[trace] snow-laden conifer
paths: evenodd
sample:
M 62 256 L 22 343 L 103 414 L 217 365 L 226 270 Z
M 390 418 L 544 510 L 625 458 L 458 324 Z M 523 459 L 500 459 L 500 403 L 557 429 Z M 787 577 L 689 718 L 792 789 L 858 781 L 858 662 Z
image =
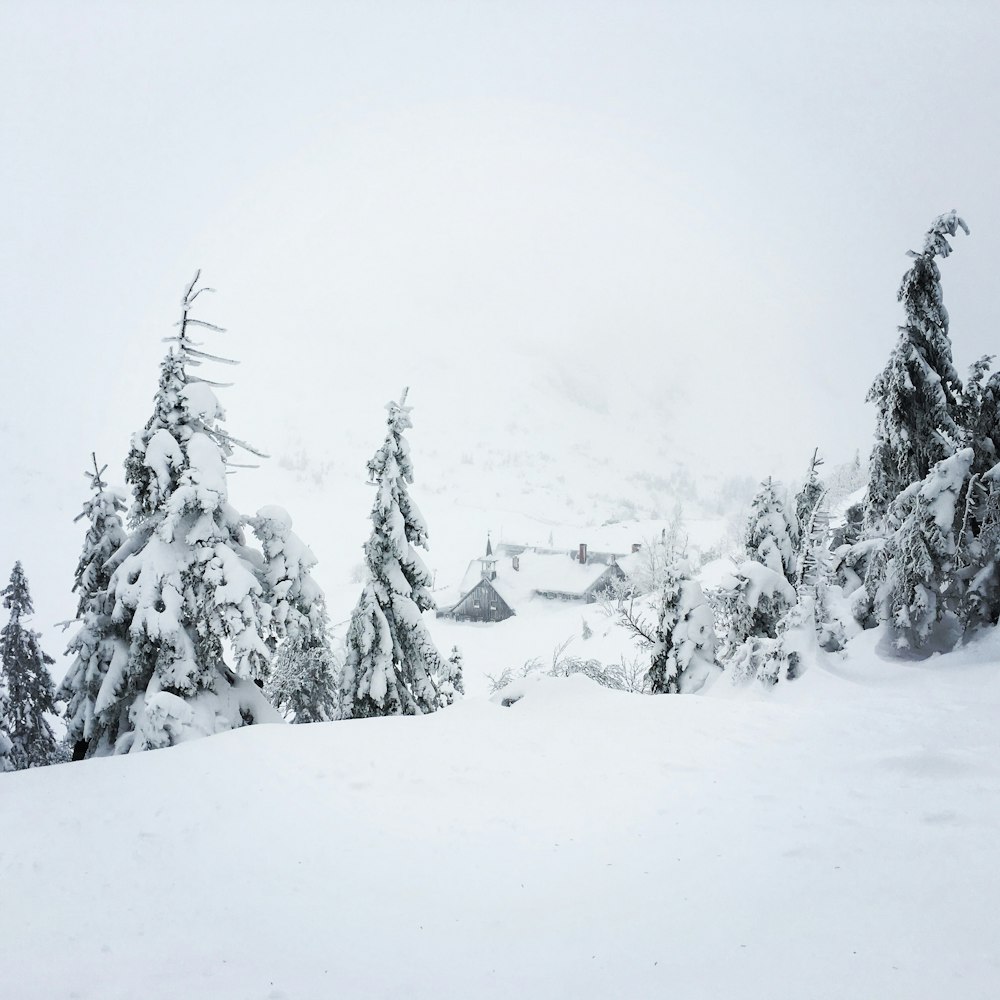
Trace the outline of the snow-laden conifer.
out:
M 367 578 L 351 619 L 346 642 L 346 658 L 340 684 L 342 716 L 348 718 L 433 712 L 444 704 L 434 679 L 442 673 L 442 660 L 423 622 L 423 612 L 434 609 L 430 574 L 415 547 L 427 547 L 427 528 L 419 511 L 409 494 L 408 487 L 413 481 L 413 466 L 404 432 L 412 426 L 405 390 L 399 402 L 388 403 L 386 440 L 367 465 L 376 492 L 371 514 L 372 532 L 365 546 Z
M 292 519 L 282 507 L 270 506 L 261 509 L 249 522 L 262 545 L 264 557 L 263 577 L 266 599 L 272 610 L 272 641 L 278 645 L 265 690 L 267 698 L 290 722 L 303 723 L 332 720 L 338 716 L 338 679 L 341 663 L 331 644 L 324 594 L 310 572 L 318 559 L 292 529 Z
M 956 564 L 964 500 L 974 455 L 972 448 L 966 448 L 936 464 L 922 482 L 913 484 L 894 503 L 903 521 L 886 543 L 884 577 L 876 596 L 881 620 L 888 622 L 895 631 L 897 646 L 918 647 L 925 643 L 935 626 L 948 612 L 957 610 L 962 600 L 962 587 Z
M 843 624 L 837 618 L 832 607 L 833 589 L 833 558 L 830 548 L 830 519 L 825 492 L 821 492 L 815 499 L 808 521 L 803 526 L 800 553 L 799 573 L 796 590 L 799 604 L 803 609 L 803 620 L 811 620 L 814 625 L 819 645 L 828 652 L 842 649 L 846 641 Z
M 13 744 L 9 734 L 12 727 L 8 720 L 8 696 L 5 679 L 1 670 L 0 672 L 0 774 L 14 769 L 14 764 L 11 755 Z
M 991 356 L 985 355 L 971 366 L 963 397 L 962 419 L 963 429 L 963 443 L 974 450 L 972 472 L 981 477 L 1000 462 L 1000 371 L 990 374 Z
M 803 552 L 808 546 L 808 528 L 814 512 L 826 490 L 818 471 L 820 466 L 824 464 L 816 448 L 812 457 L 807 477 L 803 485 L 795 497 L 795 510 L 797 523 L 799 527 L 798 546 L 799 553 Z
M 102 477 L 107 467 L 99 468 L 93 455 L 94 472 L 85 472 L 93 491 L 75 520 L 86 519 L 88 525 L 72 588 L 78 599 L 77 614 L 78 628 L 68 645 L 67 653 L 73 656 L 73 661 L 57 692 L 57 699 L 65 702 L 66 740 L 73 749 L 74 759 L 110 751 L 111 746 L 95 714 L 94 707 L 107 669 L 117 650 L 123 652 L 126 641 L 123 630 L 113 622 L 111 614 L 114 603 L 108 592 L 111 573 L 108 563 L 128 538 L 122 520 L 125 504 L 122 494 L 108 485 Z
M 1000 619 L 1000 463 L 981 476 L 972 475 L 968 486 L 962 526 L 959 531 L 956 559 L 959 574 L 965 585 L 957 613 L 964 632 L 968 633 L 982 626 L 997 624 Z
M 953 211 L 936 218 L 925 236 L 922 251 L 908 251 L 914 262 L 903 278 L 897 295 L 904 308 L 906 321 L 886 366 L 873 383 L 867 398 L 876 405 L 876 440 L 870 461 L 870 478 L 866 500 L 866 522 L 871 532 L 881 533 L 880 525 L 894 499 L 913 483 L 923 481 L 933 465 L 953 453 L 961 440 L 961 382 L 953 362 L 947 312 L 943 303 L 937 257 L 947 257 L 952 249 L 946 238 L 961 229 L 968 234 L 967 224 Z
M 735 566 L 712 595 L 717 612 L 720 643 L 720 660 L 732 673 L 734 683 L 756 675 L 761 665 L 770 657 L 778 655 L 772 642 L 778 638 L 780 622 L 797 603 L 796 591 L 783 574 L 756 560 L 747 560 Z
M 657 572 L 649 598 L 641 598 L 631 590 L 620 590 L 614 612 L 619 622 L 651 656 L 646 678 L 651 694 L 698 692 L 721 671 L 716 660 L 716 635 L 713 609 L 693 575 L 684 553 L 676 548 L 676 539 L 663 539 L 656 560 Z
M 219 385 L 194 374 L 203 361 L 232 363 L 204 352 L 193 336 L 196 329 L 216 331 L 221 328 L 190 315 L 194 302 L 206 289 L 197 287 L 198 274 L 183 295 L 180 328 L 162 365 L 153 414 L 143 431 L 134 436 L 125 472 L 134 497 L 130 518 L 135 532 L 114 560 L 109 592 L 114 602 L 112 616 L 128 637 L 127 647 L 117 650 L 110 663 L 94 708 L 117 753 L 160 747 L 258 721 L 278 719 L 252 681 L 263 682 L 269 658 L 270 613 L 258 575 L 259 555 L 245 547 L 241 517 L 228 501 L 227 468 L 236 441 L 223 428 L 224 413 L 213 389 Z
M 762 485 L 752 502 L 744 540 L 747 557 L 782 575 L 794 585 L 797 572 L 796 550 L 799 527 L 793 506 L 787 502 L 780 487 L 769 478 Z
M 464 682 L 464 658 L 458 646 L 453 646 L 448 658 L 442 661 L 442 669 L 437 681 L 439 691 L 446 704 L 450 705 L 459 697 L 465 695 Z
M 3 725 L 11 746 L 8 752 L 9 765 L 18 770 L 52 763 L 61 758 L 52 729 L 44 715 L 55 712 L 52 678 L 48 669 L 55 661 L 38 646 L 40 635 L 26 626 L 25 620 L 35 612 L 21 562 L 16 562 L 8 584 L 0 593 L 4 606 L 9 612 L 8 622 L 0 632 L 0 688 L 5 692 L 2 699 L 5 703 Z

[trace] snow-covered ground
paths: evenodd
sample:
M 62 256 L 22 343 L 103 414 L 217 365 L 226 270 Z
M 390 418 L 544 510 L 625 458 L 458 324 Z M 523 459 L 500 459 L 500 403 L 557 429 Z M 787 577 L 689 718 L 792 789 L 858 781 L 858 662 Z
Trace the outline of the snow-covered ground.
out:
M 437 715 L 300 726 L 258 726 L 161 751 L 6 775 L 0 785 L 0 994 L 21 1000 L 261 1000 L 338 997 L 739 998 L 992 998 L 1000 991 L 1000 868 L 995 859 L 1000 823 L 1000 633 L 992 633 L 959 652 L 915 663 L 882 658 L 874 631 L 851 641 L 848 654 L 815 664 L 795 682 L 735 693 L 724 676 L 709 696 L 647 697 L 605 691 L 583 678 L 528 680 L 509 709 L 484 697 L 485 679 L 470 675 L 470 697 Z

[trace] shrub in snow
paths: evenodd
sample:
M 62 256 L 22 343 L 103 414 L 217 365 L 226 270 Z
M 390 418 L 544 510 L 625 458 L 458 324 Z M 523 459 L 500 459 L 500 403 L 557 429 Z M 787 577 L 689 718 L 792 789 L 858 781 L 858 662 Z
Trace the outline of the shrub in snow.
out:
M 774 572 L 783 574 L 788 581 L 794 584 L 797 570 L 796 551 L 799 529 L 794 510 L 784 499 L 778 486 L 769 478 L 762 486 L 752 502 L 745 533 L 744 542 L 747 557 L 766 566 Z
M 594 657 L 588 659 L 564 654 L 571 640 L 566 640 L 554 649 L 551 665 L 547 669 L 538 657 L 526 661 L 520 669 L 505 668 L 499 675 L 486 675 L 492 696 L 526 678 L 537 676 L 566 677 L 582 674 L 602 687 L 632 693 L 649 693 L 648 678 L 648 661 L 645 656 L 621 657 L 618 663 L 603 663 Z M 501 704 L 508 706 L 518 698 L 502 699 Z M 511 690 L 521 690 L 519 685 Z
M 264 557 L 263 578 L 265 599 L 271 608 L 271 643 L 278 646 L 265 691 L 267 698 L 290 722 L 303 723 L 332 720 L 339 715 L 338 679 L 341 663 L 331 644 L 328 617 L 323 592 L 310 573 L 317 561 L 313 553 L 292 530 L 292 519 L 282 507 L 270 506 L 261 509 L 249 522 L 261 543 Z
M 953 211 L 937 218 L 926 233 L 923 250 L 908 252 L 914 262 L 903 278 L 897 296 L 904 306 L 906 321 L 886 366 L 871 387 L 867 398 L 876 405 L 876 441 L 871 455 L 870 476 L 866 500 L 866 521 L 870 531 L 878 533 L 891 504 L 910 484 L 924 480 L 933 465 L 947 457 L 961 439 L 961 382 L 954 366 L 948 328 L 948 315 L 943 303 L 939 270 L 934 258 L 948 256 L 952 250 L 945 236 L 954 236 L 959 229 L 970 232 L 964 221 Z
M 672 546 L 666 546 L 655 589 L 648 601 L 641 601 L 633 595 L 619 598 L 615 612 L 618 621 L 651 655 L 646 681 L 652 694 L 698 692 L 720 671 L 716 659 L 716 637 L 713 611 L 698 582 L 693 578 L 686 559 Z
M 420 513 L 407 489 L 413 481 L 413 466 L 404 432 L 412 426 L 405 390 L 399 402 L 388 403 L 386 440 L 367 465 L 376 493 L 371 514 L 372 532 L 364 547 L 368 577 L 353 613 L 346 638 L 346 657 L 340 683 L 342 717 L 347 718 L 433 712 L 445 703 L 434 679 L 442 673 L 441 658 L 430 637 L 422 613 L 434 609 L 430 574 L 415 548 L 427 544 L 427 528 Z
M 192 335 L 195 328 L 220 329 L 189 314 L 203 288 L 196 288 L 198 274 L 184 295 L 179 332 L 163 364 L 153 413 L 144 430 L 134 436 L 125 472 L 135 496 L 130 517 L 136 530 L 113 560 L 108 592 L 113 603 L 111 617 L 127 639 L 113 653 L 93 708 L 108 742 L 119 753 L 164 746 L 186 739 L 277 717 L 252 681 L 263 682 L 269 658 L 270 612 L 258 574 L 259 556 L 244 544 L 242 518 L 228 502 L 227 463 L 237 442 L 222 429 L 224 414 L 210 383 L 192 373 L 204 360 L 220 360 L 202 351 Z
M 80 626 L 66 648 L 73 661 L 57 692 L 56 698 L 65 702 L 66 740 L 73 749 L 74 760 L 94 755 L 100 745 L 106 754 L 112 747 L 95 713 L 95 704 L 105 675 L 115 652 L 124 643 L 123 630 L 112 621 L 113 600 L 108 593 L 110 578 L 109 561 L 128 538 L 121 517 L 125 509 L 124 498 L 100 478 L 107 467 L 99 468 L 94 457 L 94 471 L 85 473 L 90 481 L 92 494 L 75 520 L 87 519 L 88 526 L 72 589 L 78 596 L 77 617 Z
M 47 765 L 63 758 L 45 714 L 55 712 L 52 680 L 48 668 L 55 660 L 39 648 L 39 634 L 26 627 L 24 621 L 34 610 L 26 578 L 21 563 L 16 562 L 8 584 L 0 593 L 9 615 L 9 621 L 0 632 L 0 727 L 0 743 L 11 743 L 6 752 L 7 766 L 18 769 Z

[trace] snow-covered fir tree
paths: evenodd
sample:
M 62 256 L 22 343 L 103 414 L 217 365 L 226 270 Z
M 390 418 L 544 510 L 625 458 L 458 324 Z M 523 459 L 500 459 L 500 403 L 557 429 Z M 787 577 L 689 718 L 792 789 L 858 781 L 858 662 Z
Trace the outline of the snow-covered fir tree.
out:
M 897 646 L 918 647 L 925 643 L 935 627 L 949 611 L 957 612 L 962 600 L 962 586 L 957 570 L 958 541 L 962 530 L 963 501 L 967 489 L 974 455 L 972 448 L 966 448 L 936 464 L 922 482 L 914 484 L 895 501 L 893 507 L 898 510 L 902 523 L 886 543 L 884 578 L 875 598 L 881 620 L 888 622 L 895 631 Z
M 264 557 L 263 577 L 265 599 L 272 608 L 272 642 L 279 644 L 264 691 L 270 702 L 291 722 L 304 723 L 332 720 L 338 716 L 338 679 L 341 663 L 331 644 L 324 594 L 310 572 L 318 559 L 292 529 L 292 519 L 282 507 L 270 506 L 261 509 L 249 522 L 262 546 Z
M 55 712 L 52 678 L 48 669 L 55 661 L 38 646 L 40 635 L 26 626 L 25 620 L 35 612 L 21 562 L 16 562 L 8 584 L 0 593 L 4 607 L 9 611 L 9 620 L 0 633 L 0 686 L 5 704 L 2 723 L 11 746 L 8 752 L 9 763 L 16 770 L 46 765 L 62 759 L 54 735 L 44 714 Z
M 112 657 L 94 707 L 109 744 L 119 753 L 166 746 L 183 740 L 278 717 L 253 682 L 263 683 L 270 655 L 271 615 L 259 577 L 259 555 L 245 546 L 241 517 L 228 500 L 227 465 L 237 442 L 223 428 L 224 413 L 213 389 L 218 386 L 194 373 L 204 360 L 231 363 L 204 352 L 193 336 L 196 329 L 221 329 L 190 314 L 194 303 L 207 288 L 197 286 L 198 274 L 184 293 L 178 335 L 166 339 L 172 345 L 163 363 L 152 416 L 143 430 L 134 436 L 125 471 L 134 496 L 130 518 L 135 532 L 113 560 L 108 590 L 113 603 L 112 618 L 129 640 Z
M 287 721 L 298 724 L 330 721 L 340 716 L 338 680 L 344 658 L 333 647 L 325 628 L 304 630 L 292 626 L 287 636 L 278 647 L 264 691 L 266 697 Z
M 796 520 L 799 527 L 798 549 L 800 553 L 807 548 L 808 538 L 808 528 L 814 512 L 826 490 L 818 472 L 819 466 L 824 464 L 816 448 L 812 457 L 807 477 L 803 485 L 795 497 L 795 504 Z
M 986 355 L 971 366 L 964 392 L 962 414 L 963 444 L 974 449 L 972 472 L 981 477 L 1000 462 L 1000 371 L 989 374 L 992 356 Z
M 796 589 L 799 605 L 804 608 L 805 617 L 810 617 L 815 627 L 819 645 L 828 652 L 842 649 L 847 640 L 843 625 L 837 618 L 832 607 L 833 589 L 833 557 L 830 547 L 830 518 L 824 491 L 815 500 L 808 522 L 803 527 L 800 548 L 799 576 Z
M 450 705 L 459 697 L 465 695 L 464 682 L 464 658 L 458 646 L 453 646 L 448 658 L 442 661 L 442 670 L 437 680 L 438 689 L 446 704 Z
M 94 755 L 100 745 L 106 754 L 111 748 L 93 709 L 108 667 L 117 649 L 124 652 L 125 637 L 122 629 L 112 621 L 113 600 L 108 593 L 110 578 L 109 560 L 128 539 L 122 519 L 125 508 L 124 497 L 101 478 L 107 467 L 99 468 L 93 455 L 94 471 L 86 473 L 92 492 L 75 521 L 87 519 L 88 525 L 72 588 L 78 599 L 77 613 L 78 629 L 68 645 L 67 652 L 74 659 L 57 692 L 57 699 L 65 702 L 66 740 L 72 748 L 74 760 Z
M 616 610 L 617 621 L 651 654 L 647 681 L 652 694 L 692 693 L 700 690 L 721 671 L 716 660 L 716 636 L 713 609 L 692 573 L 684 554 L 670 544 L 664 546 L 653 591 L 648 599 L 638 598 L 634 592 L 620 594 Z
M 1000 464 L 980 476 L 972 475 L 968 484 L 955 561 L 964 589 L 957 612 L 964 634 L 983 626 L 996 625 L 1000 619 Z
M 774 644 L 779 635 L 779 627 L 786 615 L 797 603 L 796 592 L 783 573 L 755 560 L 747 560 L 737 566 L 713 593 L 720 633 L 720 660 L 732 674 L 734 683 L 753 678 L 772 659 L 781 657 L 781 649 Z
M 866 523 L 870 532 L 885 533 L 881 525 L 894 499 L 913 483 L 923 481 L 934 464 L 951 455 L 961 440 L 961 382 L 953 362 L 947 312 L 943 303 L 937 257 L 946 258 L 952 250 L 946 237 L 970 229 L 954 210 L 935 219 L 925 237 L 922 251 L 909 251 L 914 263 L 903 277 L 897 296 L 904 306 L 906 321 L 886 366 L 873 383 L 867 398 L 876 405 L 876 440 L 870 460 L 870 478 L 866 500 Z
M 413 481 L 413 466 L 404 432 L 412 426 L 405 389 L 399 402 L 387 403 L 387 436 L 367 467 L 376 492 L 371 514 L 372 532 L 365 546 L 367 579 L 352 616 L 346 639 L 346 659 L 340 682 L 341 712 L 344 718 L 407 714 L 423 714 L 440 708 L 444 701 L 434 679 L 442 674 L 442 661 L 423 620 L 422 613 L 436 607 L 431 592 L 431 576 L 415 547 L 427 544 L 427 527 L 407 488 Z
M 745 535 L 745 549 L 748 557 L 783 575 L 792 585 L 796 581 L 797 571 L 796 551 L 799 532 L 799 527 L 794 508 L 785 499 L 779 486 L 769 478 L 761 487 L 752 502 Z
M 9 734 L 12 727 L 8 720 L 8 696 L 5 680 L 1 671 L 0 673 L 0 774 L 14 769 L 14 764 L 11 755 L 13 744 Z

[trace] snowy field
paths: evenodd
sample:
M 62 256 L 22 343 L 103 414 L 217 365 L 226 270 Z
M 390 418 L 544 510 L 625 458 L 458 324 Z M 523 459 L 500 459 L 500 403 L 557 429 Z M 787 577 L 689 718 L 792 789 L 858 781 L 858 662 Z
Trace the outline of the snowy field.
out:
M 995 998 L 1000 977 L 996 832 L 1000 825 L 1000 637 L 994 632 L 962 651 L 918 663 L 883 660 L 871 631 L 850 642 L 849 655 L 814 664 L 794 683 L 736 693 L 724 676 L 707 697 L 651 698 L 606 691 L 581 678 L 529 680 L 509 709 L 478 695 L 426 718 L 392 718 L 317 725 L 253 727 L 165 751 L 10 774 L 0 786 L 0 814 L 17 817 L 0 842 L 2 994 L 18 1000 L 267 1000 L 329 997 L 748 998 Z M 470 663 L 470 688 L 487 688 Z

